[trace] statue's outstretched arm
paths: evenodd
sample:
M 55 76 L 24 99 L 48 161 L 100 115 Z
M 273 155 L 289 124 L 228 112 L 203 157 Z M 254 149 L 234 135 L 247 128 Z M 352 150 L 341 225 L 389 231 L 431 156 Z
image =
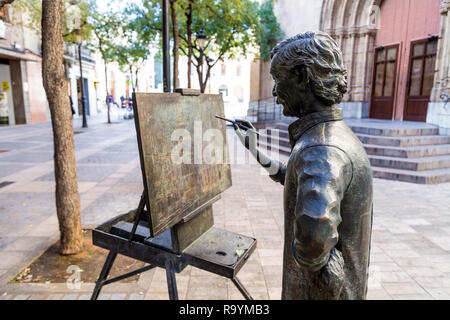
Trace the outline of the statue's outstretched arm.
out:
M 250 129 L 244 132 L 236 125 L 234 125 L 235 132 L 242 143 L 250 152 L 260 165 L 265 168 L 271 178 L 271 179 L 284 185 L 286 169 L 286 165 L 280 161 L 272 159 L 257 146 L 257 131 L 254 127 L 249 121 L 243 120 L 235 120 Z

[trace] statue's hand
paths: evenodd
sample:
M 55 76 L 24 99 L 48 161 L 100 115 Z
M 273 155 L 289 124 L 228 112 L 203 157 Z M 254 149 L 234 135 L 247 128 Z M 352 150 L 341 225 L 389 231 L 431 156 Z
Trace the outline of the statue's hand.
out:
M 344 270 L 344 260 L 341 252 L 337 249 L 333 248 L 330 253 L 329 261 L 320 271 L 320 277 L 322 284 L 326 288 L 325 291 L 330 295 L 327 299 L 338 299 L 342 289 L 344 282 L 345 275 Z
M 251 152 L 256 151 L 257 143 L 257 136 L 256 132 L 257 132 L 256 128 L 252 125 L 252 123 L 246 120 L 234 120 L 238 123 L 250 129 L 245 131 L 238 126 L 234 124 L 234 128 L 237 135 L 241 142 L 247 149 L 251 151 Z
M 252 130 L 257 131 L 256 129 L 250 121 L 246 120 L 243 120 L 237 119 L 234 121 L 250 129 L 254 129 Z

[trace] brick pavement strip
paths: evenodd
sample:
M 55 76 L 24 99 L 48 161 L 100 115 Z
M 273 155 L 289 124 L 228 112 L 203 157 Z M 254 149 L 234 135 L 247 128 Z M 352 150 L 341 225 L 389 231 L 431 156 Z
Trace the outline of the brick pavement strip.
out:
M 368 299 L 450 299 L 450 207 L 448 201 L 450 183 L 438 185 L 419 185 L 374 179 L 374 217 Z M 83 283 L 82 290 L 69 290 L 65 284 L 7 284 L 8 280 L 44 251 L 58 237 L 57 222 L 55 214 L 51 129 L 49 123 L 44 125 L 2 128 L 2 136 L 7 142 L 1 141 L 0 146 L 6 146 L 9 152 L 0 154 L 0 181 L 14 181 L 10 185 L 0 189 L 0 238 L 0 266 L 0 300 L 62 300 L 88 300 L 95 284 Z M 258 238 L 258 248 L 238 276 L 256 299 L 281 299 L 281 285 L 283 236 L 283 189 L 262 174 L 257 165 L 245 163 L 245 152 L 239 144 L 235 149 L 236 140 L 231 130 L 228 134 L 230 149 L 236 150 L 232 170 L 233 185 L 214 206 L 216 226 Z M 92 227 L 118 214 L 134 208 L 139 200 L 142 184 L 133 120 L 109 126 L 99 122 L 75 137 L 77 165 L 79 169 L 83 227 Z M 188 266 L 181 274 L 177 275 L 180 299 L 243 299 L 230 281 Z M 141 276 L 136 284 L 115 284 L 104 288 L 99 299 L 168 299 L 164 270 L 157 268 Z M 34 250 L 26 245 L 32 242 Z

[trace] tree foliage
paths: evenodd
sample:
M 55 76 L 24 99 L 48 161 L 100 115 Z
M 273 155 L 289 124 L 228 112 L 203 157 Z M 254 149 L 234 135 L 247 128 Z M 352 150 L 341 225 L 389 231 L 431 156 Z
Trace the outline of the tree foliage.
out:
M 161 30 L 161 10 L 159 1 L 155 0 L 151 1 L 143 1 L 142 5 L 130 4 L 125 11 L 121 18 L 122 23 L 119 32 L 122 40 L 117 42 L 113 52 L 117 62 L 122 69 L 128 69 L 133 77 L 133 69 L 135 73 L 133 87 L 138 87 L 138 72 L 145 62 L 150 56 L 150 46 L 158 37 Z
M 103 59 L 106 64 L 114 61 L 114 54 L 115 42 L 118 35 L 118 31 L 121 26 L 121 21 L 114 12 L 110 12 L 102 13 L 98 12 L 94 12 L 90 19 L 90 23 L 93 36 L 89 42 L 89 47 L 95 49 L 101 54 Z
M 211 69 L 216 65 L 218 61 L 235 58 L 238 54 L 247 55 L 248 49 L 257 45 L 257 33 L 259 24 L 258 9 L 258 4 L 251 0 L 177 0 L 180 47 L 181 54 L 188 56 L 192 55 L 194 65 L 197 70 L 201 89 L 203 92 L 210 76 Z M 196 35 L 202 30 L 207 39 L 206 47 L 202 50 L 196 40 Z M 192 21 L 188 21 L 190 3 L 192 7 Z
M 14 2 L 14 0 L 0 0 L 0 9 L 4 7 L 5 5 L 10 4 Z
M 67 0 L 63 0 L 63 15 L 62 26 L 63 38 L 65 42 L 74 43 L 75 32 L 78 28 L 84 41 L 90 38 L 92 29 L 90 23 L 88 22 L 89 18 L 96 9 L 96 5 L 94 0 L 81 0 L 77 1 Z M 24 22 L 24 25 L 40 34 L 41 32 L 42 8 L 42 0 L 20 0 L 14 2 L 11 6 L 23 10 L 27 13 L 27 21 Z M 79 26 L 74 27 L 75 23 Z
M 270 52 L 277 44 L 280 41 L 284 38 L 284 34 L 281 29 L 276 17 L 273 11 L 273 1 L 265 1 L 261 6 L 259 10 L 260 22 L 258 30 L 258 40 L 260 51 L 260 55 L 262 60 L 266 61 L 270 61 Z

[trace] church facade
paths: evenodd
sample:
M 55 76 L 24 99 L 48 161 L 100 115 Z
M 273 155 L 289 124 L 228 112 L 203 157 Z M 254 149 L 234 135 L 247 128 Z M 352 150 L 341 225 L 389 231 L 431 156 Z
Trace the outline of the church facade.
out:
M 279 0 L 274 11 L 287 38 L 300 32 L 320 30 L 329 33 L 340 45 L 348 71 L 349 90 L 341 104 L 346 118 L 367 118 L 425 122 L 439 126 L 441 134 L 450 134 L 450 105 L 447 101 L 450 94 L 450 0 L 326 0 L 316 1 L 314 6 L 308 5 L 311 1 Z M 269 62 L 260 61 L 254 65 L 256 77 L 250 81 L 258 80 L 259 85 L 253 85 L 254 90 L 252 97 L 254 110 L 275 103 L 269 98 L 272 83 L 270 77 L 265 76 Z M 289 23 L 290 20 L 299 21 L 298 14 L 310 17 L 303 22 Z M 273 115 L 281 114 L 274 105 Z

